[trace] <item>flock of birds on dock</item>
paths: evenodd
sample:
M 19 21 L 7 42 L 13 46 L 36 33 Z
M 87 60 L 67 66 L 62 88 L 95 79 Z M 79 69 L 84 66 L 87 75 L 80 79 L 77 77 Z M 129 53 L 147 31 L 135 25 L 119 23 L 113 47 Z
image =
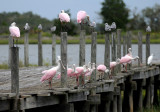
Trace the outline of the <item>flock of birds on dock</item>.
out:
M 91 76 L 92 72 L 95 70 L 97 70 L 99 75 L 99 80 L 101 80 L 104 78 L 104 74 L 106 73 L 109 74 L 109 78 L 112 78 L 114 67 L 118 65 L 119 64 L 123 64 L 123 67 L 125 64 L 125 70 L 127 73 L 127 64 L 131 63 L 133 59 L 134 60 L 139 59 L 139 57 L 138 56 L 134 57 L 132 55 L 132 50 L 130 47 L 128 50 L 128 54 L 113 62 L 110 62 L 110 67 L 108 68 L 104 65 L 103 64 L 97 65 L 94 63 L 90 63 L 89 61 L 88 65 L 84 65 L 79 67 L 76 67 L 74 63 L 72 68 L 64 68 L 63 64 L 59 55 L 57 58 L 57 66 L 55 66 L 48 70 L 45 70 L 41 73 L 45 74 L 41 77 L 40 81 L 43 83 L 45 81 L 49 81 L 49 87 L 51 90 L 52 86 L 52 79 L 57 76 L 57 80 L 61 78 L 60 70 L 61 66 L 65 69 L 67 69 L 67 76 L 70 77 L 76 77 L 76 82 L 78 87 L 79 83 L 79 76 L 85 77 L 86 76 Z M 77 14 L 77 24 L 78 22 L 81 26 L 81 29 L 84 24 L 90 24 L 88 25 L 92 28 L 94 28 L 96 27 L 96 23 L 94 22 L 90 22 L 89 17 L 85 11 L 79 11 Z M 16 39 L 16 45 L 18 40 L 18 39 L 20 36 L 20 31 L 15 22 L 13 22 L 9 28 L 10 34 L 10 35 L 13 39 L 13 48 L 14 46 L 14 39 Z M 62 27 L 64 24 L 64 29 L 66 23 L 70 22 L 70 18 L 69 15 L 62 10 L 60 14 L 59 13 L 59 17 Z M 105 26 L 105 31 L 109 31 L 114 30 L 116 29 L 116 25 L 114 21 L 111 26 L 106 23 Z M 153 58 L 153 53 L 152 55 L 148 57 L 148 64 L 149 66 L 152 62 Z M 25 29 L 29 29 L 29 26 L 27 22 L 25 27 Z M 38 27 L 40 29 L 42 29 L 41 23 Z M 150 31 L 151 30 L 148 26 L 146 30 Z M 52 30 L 55 31 L 56 27 L 53 27 Z M 84 83 L 86 81 L 83 81 L 83 85 Z M 61 30 L 62 32 L 62 29 Z

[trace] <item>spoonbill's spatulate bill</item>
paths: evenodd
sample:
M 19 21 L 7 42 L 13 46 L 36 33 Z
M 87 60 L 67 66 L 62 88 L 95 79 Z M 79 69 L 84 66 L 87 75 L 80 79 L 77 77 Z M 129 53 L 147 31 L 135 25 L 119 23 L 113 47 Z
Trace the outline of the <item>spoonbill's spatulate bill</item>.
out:
M 18 27 L 17 27 L 15 22 L 14 22 L 10 25 L 9 29 L 10 33 L 10 35 L 13 39 L 13 48 L 14 46 L 14 39 L 16 39 L 16 43 L 19 43 L 17 42 L 20 36 L 20 31 Z

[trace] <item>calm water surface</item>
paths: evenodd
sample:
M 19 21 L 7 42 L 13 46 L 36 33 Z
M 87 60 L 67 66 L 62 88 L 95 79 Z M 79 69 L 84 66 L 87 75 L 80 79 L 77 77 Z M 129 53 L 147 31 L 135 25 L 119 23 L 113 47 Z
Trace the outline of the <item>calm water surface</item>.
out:
M 68 64 L 70 65 L 74 63 L 77 65 L 79 64 L 79 44 L 68 44 L 68 50 L 67 48 L 68 56 Z M 37 64 L 38 62 L 38 45 L 33 44 L 30 44 L 29 47 L 29 63 L 32 64 Z M 51 44 L 46 44 L 44 45 L 43 46 L 43 59 L 44 63 L 50 63 L 51 65 L 52 53 L 52 48 Z M 1 64 L 8 61 L 8 49 L 9 49 L 8 45 L 0 45 L 0 64 Z M 97 47 L 97 64 L 104 63 L 104 44 L 98 44 Z M 160 61 L 160 44 L 151 44 L 151 53 L 154 53 L 155 55 L 154 60 L 155 62 Z M 88 63 L 91 59 L 91 46 L 92 45 L 88 44 L 86 46 L 86 63 Z M 24 45 L 17 45 L 20 47 L 19 52 L 19 57 L 22 62 L 24 59 Z M 138 54 L 138 48 L 137 44 L 133 44 L 132 46 L 133 52 L 133 56 L 137 56 Z M 56 54 L 57 56 L 60 55 L 60 45 L 56 45 Z M 146 59 L 145 58 L 145 45 L 143 45 L 143 59 Z M 144 61 L 146 60 L 142 60 Z M 123 46 L 122 47 L 123 49 Z

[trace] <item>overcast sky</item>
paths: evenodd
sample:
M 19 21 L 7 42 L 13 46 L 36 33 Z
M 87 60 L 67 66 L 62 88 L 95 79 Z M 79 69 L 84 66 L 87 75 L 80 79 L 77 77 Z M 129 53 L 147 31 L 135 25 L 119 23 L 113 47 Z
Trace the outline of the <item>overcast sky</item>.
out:
M 21 13 L 31 11 L 35 14 L 37 14 L 43 17 L 47 18 L 51 20 L 55 18 L 57 18 L 57 16 L 63 8 L 65 10 L 70 9 L 71 14 L 71 18 L 76 18 L 76 15 L 79 10 L 85 10 L 88 14 L 90 16 L 91 20 L 98 22 L 101 21 L 100 18 L 97 13 L 101 11 L 100 10 L 102 6 L 101 3 L 105 0 L 24 0 L 0 0 L 1 1 L 0 6 L 0 13 L 5 11 L 6 12 L 11 12 L 16 11 Z M 124 0 L 124 1 L 129 9 L 133 10 L 136 6 L 137 7 L 137 11 L 139 11 L 147 7 L 153 7 L 156 3 L 159 4 L 160 4 L 160 0 Z

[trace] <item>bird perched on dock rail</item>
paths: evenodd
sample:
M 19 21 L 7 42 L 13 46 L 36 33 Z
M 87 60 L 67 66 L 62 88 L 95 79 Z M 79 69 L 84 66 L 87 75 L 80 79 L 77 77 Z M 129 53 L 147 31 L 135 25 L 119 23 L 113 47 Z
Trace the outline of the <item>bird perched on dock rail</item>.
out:
M 28 23 L 26 23 L 24 27 L 24 30 L 29 31 L 30 29 L 30 27 Z
M 64 30 L 66 30 L 66 23 L 70 22 L 70 18 L 69 15 L 67 13 L 66 14 L 64 10 L 61 10 L 61 13 L 59 13 L 59 18 L 61 23 L 61 32 L 63 30 L 63 27 L 64 27 Z M 64 26 L 63 26 L 64 25 Z
M 85 11 L 80 10 L 79 12 L 78 10 L 77 17 L 77 23 L 83 24 L 83 20 L 86 18 L 87 14 Z
M 13 39 L 13 48 L 14 46 L 14 39 L 16 39 L 16 44 L 18 44 L 18 40 L 20 37 L 20 31 L 18 27 L 17 27 L 15 22 L 14 22 L 10 25 L 9 29 L 10 33 L 10 35 Z
M 120 60 L 119 57 L 116 61 L 110 62 L 110 68 L 111 72 L 110 70 L 111 73 L 109 77 L 112 78 L 112 74 L 114 69 L 115 66 L 116 68 L 116 64 L 117 66 L 120 62 Z
M 148 26 L 147 25 L 146 32 L 151 32 L 151 28 L 152 27 Z
M 153 53 L 148 57 L 147 64 L 147 65 L 151 66 L 152 64 L 154 54 Z
M 111 31 L 111 26 L 109 25 L 107 24 L 109 23 L 105 23 L 105 31 Z
M 112 31 L 116 30 L 116 23 L 114 21 L 111 25 L 111 30 L 114 30 Z
M 60 56 L 56 57 L 58 58 L 57 61 L 58 66 L 57 64 L 57 66 L 50 68 L 52 69 L 42 71 L 43 75 L 44 74 L 41 78 L 40 80 L 43 84 L 43 82 L 48 80 L 49 82 L 49 89 L 52 89 L 52 80 L 54 76 L 55 76 L 57 72 L 60 68 L 61 66 L 61 62 L 62 64 Z
M 104 73 L 109 73 L 109 71 L 105 65 L 101 64 L 99 65 L 98 65 L 97 69 L 99 73 L 99 80 L 102 80 L 104 76 Z
M 140 58 L 137 56 L 134 58 L 128 55 L 126 55 L 124 56 L 120 59 L 120 64 L 125 64 L 125 70 L 127 73 L 127 65 L 129 62 L 130 64 L 132 60 L 135 60 Z

